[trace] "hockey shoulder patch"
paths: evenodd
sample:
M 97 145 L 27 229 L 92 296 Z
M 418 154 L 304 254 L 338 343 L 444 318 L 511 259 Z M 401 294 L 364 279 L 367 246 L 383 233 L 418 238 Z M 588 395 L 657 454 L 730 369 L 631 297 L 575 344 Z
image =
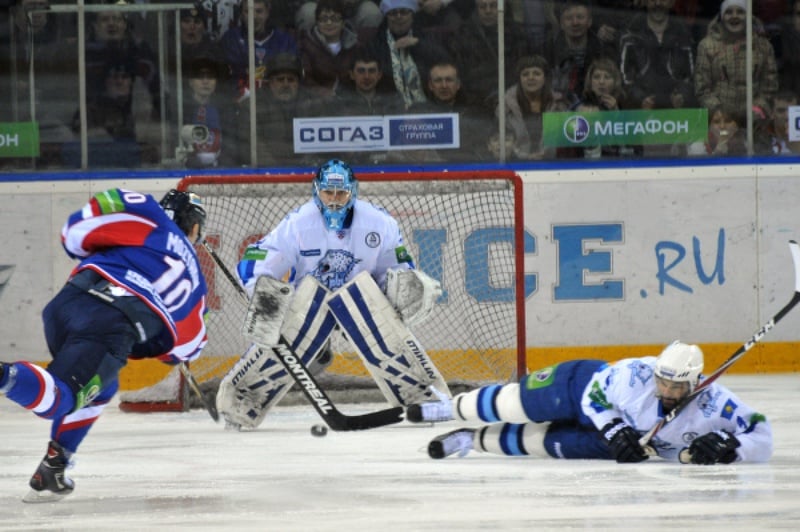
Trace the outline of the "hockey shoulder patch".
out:
M 436 398 L 432 396 L 429 388 L 430 384 L 449 396 L 448 386 L 422 346 L 410 331 L 370 275 L 366 272 L 362 272 L 332 295 L 327 302 L 331 312 L 360 356 L 366 367 L 389 402 L 396 406 L 403 406 Z

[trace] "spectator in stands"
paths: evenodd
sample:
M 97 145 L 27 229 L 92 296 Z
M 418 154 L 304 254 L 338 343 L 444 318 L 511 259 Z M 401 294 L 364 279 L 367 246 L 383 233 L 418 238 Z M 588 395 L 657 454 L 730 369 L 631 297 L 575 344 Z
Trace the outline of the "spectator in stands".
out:
M 340 85 L 349 83 L 349 71 L 358 42 L 358 37 L 355 32 L 345 21 L 342 0 L 320 0 L 316 5 L 316 23 L 311 29 L 302 33 L 298 44 L 300 57 L 304 72 L 304 85 L 322 99 L 332 99 Z
M 498 101 L 497 95 L 499 70 L 498 51 L 498 0 L 477 0 L 475 9 L 471 16 L 464 22 L 451 42 L 450 51 L 461 73 L 464 90 L 473 104 L 485 106 L 490 112 L 494 112 Z M 521 29 L 511 18 L 510 12 L 506 12 L 504 23 L 505 27 L 505 39 L 504 56 L 506 88 L 515 82 L 514 71 L 517 60 L 525 54 L 526 46 L 526 38 Z
M 99 88 L 92 91 L 95 95 L 87 104 L 87 135 L 89 147 L 88 160 L 89 166 L 95 168 L 137 168 L 141 166 L 143 154 L 138 142 L 133 107 L 133 85 L 135 77 L 136 65 L 132 60 L 108 63 L 99 79 Z M 80 167 L 80 142 L 72 142 L 64 145 L 64 158 L 67 165 L 73 167 Z M 78 134 L 81 128 L 79 111 L 76 111 L 72 129 Z
M 257 88 L 262 87 L 268 75 L 267 64 L 270 58 L 281 53 L 297 54 L 297 45 L 293 36 L 287 32 L 274 26 L 270 20 L 271 4 L 273 0 L 254 0 L 253 4 L 254 34 L 255 62 L 255 83 Z M 248 17 L 247 1 L 243 1 L 241 5 L 241 12 L 239 24 L 225 33 L 220 41 L 225 60 L 232 73 L 232 80 L 236 87 L 236 99 L 240 102 L 245 100 L 250 95 L 249 80 L 249 54 L 247 21 Z
M 203 12 L 206 26 L 206 33 L 213 42 L 219 42 L 225 33 L 239 24 L 241 12 L 241 4 L 248 0 L 198 0 L 196 6 Z
M 625 92 L 622 83 L 622 77 L 616 62 L 605 56 L 594 60 L 587 71 L 582 98 L 573 108 L 578 111 L 590 112 L 603 111 L 616 111 L 628 108 Z M 582 158 L 621 157 L 628 157 L 641 154 L 641 147 L 636 147 L 613 145 L 582 148 L 570 148 L 559 150 L 559 154 Z
M 780 36 L 777 41 L 778 45 L 776 52 L 777 65 L 779 76 L 779 87 L 783 90 L 788 90 L 800 96 L 800 0 L 791 1 L 789 13 L 784 19 L 781 24 Z
M 0 122 L 27 122 L 34 118 L 31 113 L 31 89 L 34 89 L 35 118 L 38 124 L 41 145 L 40 156 L 37 160 L 37 167 L 60 165 L 60 145 L 71 138 L 72 134 L 68 126 L 74 109 L 74 95 L 67 95 L 63 87 L 70 82 L 77 84 L 76 72 L 64 69 L 58 57 L 58 52 L 64 45 L 57 17 L 44 12 L 50 5 L 49 0 L 18 0 L 11 8 L 10 12 L 13 35 L 8 35 L 8 40 L 0 38 Z M 30 66 L 34 67 L 34 86 L 30 84 Z
M 798 105 L 799 100 L 797 94 L 788 90 L 780 90 L 773 98 L 771 105 L 772 114 L 768 130 L 769 142 L 769 153 L 775 155 L 783 156 L 790 155 L 800 155 L 800 141 L 796 141 L 789 140 L 789 107 Z
M 694 70 L 694 47 L 689 29 L 683 20 L 669 14 L 676 0 L 646 0 L 644 12 L 635 16 L 622 36 L 620 44 L 620 68 L 623 78 L 623 85 L 631 107 L 649 110 L 695 107 L 693 82 Z M 649 156 L 676 156 L 682 154 L 674 150 L 677 145 L 644 146 L 644 153 Z
M 752 75 L 753 85 L 753 106 L 768 110 L 768 103 L 778 89 L 778 82 L 776 61 L 772 46 L 767 39 L 759 34 L 760 22 L 754 18 L 752 61 L 753 67 L 752 73 L 747 71 L 744 47 L 746 40 L 746 0 L 723 0 L 718 17 L 710 24 L 708 34 L 698 45 L 697 59 L 694 84 L 697 97 L 701 105 L 710 109 L 721 103 L 727 107 L 743 106 L 746 101 L 747 78 Z
M 746 114 L 741 105 L 731 107 L 724 104 L 716 104 L 709 112 L 708 140 L 704 142 L 691 144 L 688 148 L 688 156 L 728 156 L 732 155 L 739 156 L 745 156 L 748 152 L 745 126 L 746 122 Z
M 569 105 L 575 104 L 583 95 L 587 68 L 598 57 L 609 57 L 616 61 L 618 57 L 616 46 L 604 44 L 592 30 L 592 12 L 588 0 L 566 0 L 559 7 L 557 14 L 561 31 L 548 41 L 546 45 L 545 57 L 553 71 L 553 86 L 557 99 L 563 100 Z
M 592 7 L 593 29 L 599 40 L 605 45 L 612 48 L 616 47 L 629 21 L 636 15 L 639 8 L 642 4 L 642 0 L 592 0 Z
M 311 162 L 307 158 L 294 153 L 293 128 L 293 119 L 318 115 L 317 100 L 313 98 L 301 87 L 302 69 L 299 58 L 292 53 L 279 53 L 270 57 L 266 64 L 267 77 L 265 81 L 265 90 L 259 90 L 256 104 L 257 166 L 303 165 Z M 249 160 L 249 141 L 250 125 L 247 113 L 242 113 L 244 119 L 239 121 L 238 147 L 239 151 L 238 160 L 243 161 Z
M 181 57 L 184 67 L 188 67 L 196 58 L 209 57 L 222 60 L 222 52 L 218 43 L 212 40 L 207 30 L 206 13 L 196 4 L 193 8 L 180 10 L 179 17 L 181 52 Z
M 354 30 L 360 35 L 365 34 L 371 36 L 383 20 L 383 14 L 374 0 L 343 0 L 345 19 Z M 307 31 L 315 24 L 316 18 L 316 2 L 310 1 L 302 4 L 296 13 L 295 24 L 296 30 L 299 32 Z
M 505 93 L 505 113 L 507 126 L 513 131 L 515 141 L 513 153 L 507 153 L 507 157 L 525 160 L 539 160 L 553 157 L 556 151 L 544 148 L 543 127 L 543 113 L 562 111 L 566 109 L 564 103 L 555 97 L 552 88 L 552 72 L 545 58 L 539 55 L 531 55 L 520 58 L 516 65 L 515 83 Z M 500 108 L 496 112 L 499 119 Z
M 447 2 L 443 0 L 418 0 L 418 10 L 414 17 L 414 29 L 421 35 L 443 47 L 447 47 L 449 43 L 458 30 L 462 23 L 462 19 L 452 2 Z
M 108 65 L 126 64 L 133 66 L 134 82 L 139 78 L 149 92 L 151 106 L 149 112 L 151 121 L 157 124 L 160 120 L 161 99 L 160 94 L 160 76 L 157 65 L 157 58 L 149 43 L 135 40 L 128 22 L 127 16 L 120 11 L 111 9 L 107 11 L 99 11 L 92 16 L 86 49 L 87 100 L 96 100 L 106 88 L 103 82 Z M 98 93 L 91 92 L 96 86 Z M 66 52 L 72 55 L 73 49 Z M 97 79 L 101 83 L 93 83 Z
M 709 24 L 719 12 L 720 0 L 676 0 L 674 11 L 676 15 L 682 18 L 687 24 L 690 30 L 695 47 L 707 34 Z
M 412 105 L 407 112 L 411 114 L 424 114 L 428 113 L 443 114 L 452 113 L 458 115 L 460 147 L 456 149 L 445 149 L 437 151 L 437 157 L 443 160 L 459 162 L 474 162 L 480 149 L 485 142 L 485 132 L 492 121 L 490 113 L 483 113 L 480 108 L 469 105 L 462 88 L 457 66 L 453 61 L 444 59 L 433 64 L 430 69 L 427 77 L 428 101 Z
M 501 159 L 501 144 L 499 125 L 495 124 L 486 140 L 485 145 L 477 152 L 477 160 L 487 162 L 499 162 Z M 507 124 L 505 131 L 505 152 L 503 155 L 505 161 L 517 161 L 521 159 L 517 156 L 516 144 L 516 134 L 514 129 Z
M 338 93 L 335 107 L 342 116 L 390 115 L 403 113 L 405 107 L 402 99 L 397 92 L 380 92 L 377 88 L 383 75 L 380 66 L 379 58 L 367 48 L 359 47 L 353 57 L 349 74 L 352 81 L 352 87 L 348 85 L 342 87 Z
M 378 90 L 400 93 L 407 108 L 413 104 L 426 101 L 425 88 L 427 74 L 431 65 L 441 58 L 447 56 L 445 50 L 426 38 L 416 35 L 412 29 L 417 6 L 417 0 L 382 0 L 381 9 L 386 17 L 374 38 L 367 44 L 381 61 L 382 76 Z
M 195 57 L 189 65 L 187 72 L 187 83 L 188 89 L 183 100 L 183 125 L 202 125 L 207 127 L 209 134 L 205 141 L 192 143 L 192 151 L 187 156 L 185 163 L 188 168 L 200 168 L 215 167 L 231 158 L 227 152 L 234 136 L 235 109 L 231 100 L 216 93 L 218 85 L 227 76 L 226 67 L 215 58 Z

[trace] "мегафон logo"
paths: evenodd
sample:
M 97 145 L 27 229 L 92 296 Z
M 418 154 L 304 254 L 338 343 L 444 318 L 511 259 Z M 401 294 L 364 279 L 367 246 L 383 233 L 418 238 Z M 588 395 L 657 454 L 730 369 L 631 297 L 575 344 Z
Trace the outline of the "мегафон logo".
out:
M 590 131 L 590 125 L 588 120 L 579 115 L 575 115 L 566 119 L 563 126 L 564 137 L 571 142 L 577 144 L 584 142 L 589 137 Z

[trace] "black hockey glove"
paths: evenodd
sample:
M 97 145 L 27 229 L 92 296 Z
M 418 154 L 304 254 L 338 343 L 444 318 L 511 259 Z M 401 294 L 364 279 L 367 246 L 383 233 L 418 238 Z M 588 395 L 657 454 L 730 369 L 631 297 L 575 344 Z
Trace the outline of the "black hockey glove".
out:
M 706 434 L 695 439 L 689 447 L 689 452 L 691 456 L 691 464 L 710 465 L 717 463 L 722 463 L 727 464 L 735 461 L 737 457 L 735 449 L 739 447 L 740 443 L 734 435 L 724 430 L 717 430 Z
M 608 443 L 611 454 L 618 463 L 634 463 L 646 460 L 649 456 L 639 443 L 639 436 L 635 430 L 619 418 L 616 418 L 601 429 L 601 434 Z

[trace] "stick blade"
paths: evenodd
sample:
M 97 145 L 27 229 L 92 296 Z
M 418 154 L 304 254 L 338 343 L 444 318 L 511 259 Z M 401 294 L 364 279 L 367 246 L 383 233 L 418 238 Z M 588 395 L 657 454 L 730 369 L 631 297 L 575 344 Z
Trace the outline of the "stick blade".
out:
M 367 430 L 398 423 L 404 420 L 404 408 L 400 406 L 360 415 L 351 415 L 347 416 L 342 414 L 323 417 L 333 431 L 352 431 Z

